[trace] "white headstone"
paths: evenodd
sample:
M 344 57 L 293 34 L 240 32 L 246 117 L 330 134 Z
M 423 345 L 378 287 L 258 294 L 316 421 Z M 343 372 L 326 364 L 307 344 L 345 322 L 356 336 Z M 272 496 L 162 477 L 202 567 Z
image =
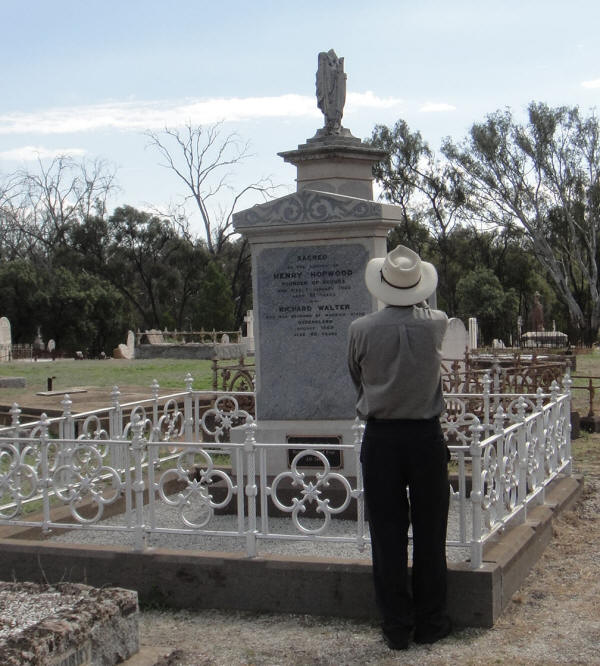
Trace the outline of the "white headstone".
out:
M 246 324 L 246 338 L 254 338 L 254 315 L 253 310 L 248 310 L 246 316 L 244 317 L 244 321 Z
M 468 346 L 469 338 L 465 327 L 461 319 L 455 318 L 451 318 L 448 323 L 448 327 L 442 343 L 442 358 L 450 360 L 463 360 Z
M 155 329 L 151 329 L 146 331 L 146 336 L 148 344 L 163 344 L 164 342 L 163 332 L 159 330 Z
M 227 333 L 224 333 L 221 337 L 221 344 L 228 344 L 230 343 L 230 339 Z
M 248 310 L 246 316 L 244 317 L 244 321 L 246 325 L 246 336 L 241 339 L 245 344 L 248 353 L 252 354 L 255 352 L 254 329 L 254 314 L 253 310 Z
M 118 347 L 113 350 L 113 358 L 118 359 L 130 360 L 134 357 L 130 353 L 129 347 L 127 345 L 120 343 Z
M 12 353 L 12 345 L 11 328 L 9 320 L 5 317 L 0 317 L 0 362 L 4 361 L 8 363 L 11 359 Z
M 135 355 L 135 335 L 133 331 L 129 330 L 127 336 L 127 340 L 126 344 L 129 355 L 129 358 L 133 359 Z
M 47 350 L 50 354 L 51 353 L 55 350 L 56 346 L 56 344 L 54 340 L 52 339 L 50 339 L 47 344 Z
M 478 324 L 476 318 L 472 317 L 473 318 L 469 318 L 469 348 L 472 350 L 478 348 Z
M 11 331 L 11 327 L 10 322 L 8 318 L 4 317 L 0 317 L 0 345 L 12 345 Z

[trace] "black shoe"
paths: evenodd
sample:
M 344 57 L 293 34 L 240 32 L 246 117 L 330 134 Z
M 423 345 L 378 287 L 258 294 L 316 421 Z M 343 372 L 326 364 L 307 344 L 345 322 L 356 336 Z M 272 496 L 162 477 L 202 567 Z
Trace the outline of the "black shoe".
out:
M 440 625 L 427 625 L 416 628 L 414 639 L 415 643 L 420 644 L 432 644 L 444 638 L 450 634 L 452 630 L 452 625 L 450 619 L 445 617 Z
M 383 637 L 386 644 L 390 649 L 395 650 L 407 650 L 409 645 L 409 636 L 404 632 L 386 632 L 384 629 L 383 633 Z

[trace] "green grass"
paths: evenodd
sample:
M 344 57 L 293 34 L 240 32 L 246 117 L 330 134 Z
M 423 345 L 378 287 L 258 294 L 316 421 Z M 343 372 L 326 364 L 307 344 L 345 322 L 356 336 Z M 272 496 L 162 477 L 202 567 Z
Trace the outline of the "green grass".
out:
M 590 351 L 583 353 L 577 353 L 577 368 L 572 374 L 576 376 L 573 380 L 573 387 L 588 387 L 588 380 L 584 379 L 578 379 L 577 376 L 600 377 L 600 351 Z M 575 388 L 572 391 L 572 405 L 573 409 L 579 412 L 581 416 L 586 416 L 589 409 L 589 391 Z M 594 399 L 594 409 L 598 414 L 598 406 L 600 403 L 600 378 L 593 381 L 593 386 L 597 387 Z
M 53 390 L 65 390 L 77 387 L 86 387 L 111 388 L 116 385 L 121 387 L 128 386 L 149 388 L 155 378 L 162 389 L 185 390 L 185 377 L 189 372 L 194 379 L 193 388 L 197 390 L 208 390 L 212 388 L 212 377 L 211 360 L 171 360 L 167 359 L 125 360 L 107 359 L 109 360 L 88 360 L 78 361 L 70 360 L 0 363 L 0 376 L 10 376 L 25 377 L 27 389 L 0 389 L 0 403 L 8 401 L 21 403 L 24 397 L 34 392 L 47 390 L 47 377 L 54 377 Z
M 89 386 L 108 387 L 116 384 L 138 386 L 150 386 L 153 380 L 157 379 L 162 388 L 184 388 L 184 378 L 189 372 L 194 378 L 194 388 L 211 389 L 212 380 L 211 361 L 205 360 L 170 360 L 166 359 L 128 360 L 107 359 L 109 360 L 59 360 L 50 362 L 16 362 L 0 364 L 0 376 L 24 376 L 28 384 L 43 386 L 45 390 L 47 377 L 55 375 L 54 385 L 58 390 L 62 386 Z

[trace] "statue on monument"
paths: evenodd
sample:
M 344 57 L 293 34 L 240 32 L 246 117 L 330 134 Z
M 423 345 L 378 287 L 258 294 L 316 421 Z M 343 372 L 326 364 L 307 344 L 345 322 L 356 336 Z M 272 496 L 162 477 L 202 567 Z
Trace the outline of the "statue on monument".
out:
M 540 300 L 540 294 L 537 290 L 534 295 L 534 302 L 531 314 L 530 319 L 531 330 L 535 332 L 544 332 L 544 320 L 543 307 Z
M 318 68 L 316 76 L 316 83 L 317 105 L 325 116 L 324 133 L 328 135 L 339 135 L 342 130 L 341 122 L 346 94 L 346 75 L 344 71 L 344 58 L 338 58 L 333 49 L 326 52 L 321 52 L 318 56 Z

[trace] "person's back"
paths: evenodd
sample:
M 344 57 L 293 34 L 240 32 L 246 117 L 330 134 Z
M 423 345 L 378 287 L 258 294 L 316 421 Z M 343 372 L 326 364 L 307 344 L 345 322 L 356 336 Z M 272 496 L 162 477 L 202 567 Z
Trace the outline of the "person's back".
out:
M 441 345 L 447 325 L 447 316 L 441 311 L 415 306 L 390 306 L 354 321 L 350 326 L 349 366 L 352 377 L 358 391 L 357 413 L 364 421 L 370 418 L 387 419 L 428 419 L 439 415 L 443 408 L 443 400 L 440 377 Z
M 365 270 L 365 282 L 369 292 L 388 307 L 352 322 L 349 330 L 348 366 L 357 391 L 357 414 L 366 421 L 361 450 L 362 477 L 370 531 L 375 595 L 381 614 L 384 640 L 392 649 L 407 649 L 411 639 L 422 644 L 432 643 L 445 637 L 452 629 L 446 610 L 446 566 L 445 543 L 449 502 L 448 451 L 439 420 L 444 405 L 441 387 L 441 345 L 447 325 L 446 315 L 421 303 L 435 291 L 437 280 L 436 268 L 405 246 L 398 246 L 385 257 L 370 259 Z M 410 591 L 408 580 L 408 532 L 412 524 L 413 552 Z

